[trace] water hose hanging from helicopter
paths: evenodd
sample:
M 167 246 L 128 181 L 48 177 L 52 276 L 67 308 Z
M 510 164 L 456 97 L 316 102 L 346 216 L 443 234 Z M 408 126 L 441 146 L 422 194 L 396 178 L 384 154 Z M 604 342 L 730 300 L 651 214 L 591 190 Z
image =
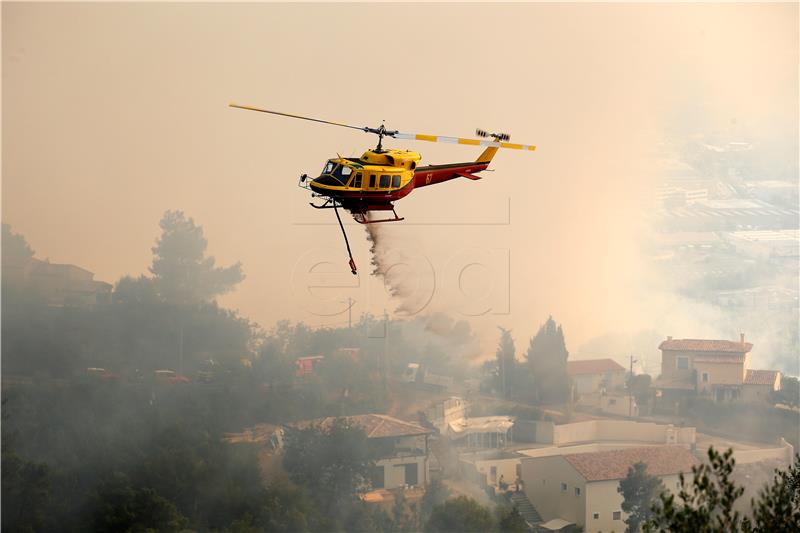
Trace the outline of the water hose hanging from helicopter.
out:
M 347 235 L 339 214 L 335 201 L 333 207 L 338 222 L 343 235 L 349 257 L 349 264 L 351 271 L 353 275 L 357 275 L 357 268 L 353 258 L 348 239 Z

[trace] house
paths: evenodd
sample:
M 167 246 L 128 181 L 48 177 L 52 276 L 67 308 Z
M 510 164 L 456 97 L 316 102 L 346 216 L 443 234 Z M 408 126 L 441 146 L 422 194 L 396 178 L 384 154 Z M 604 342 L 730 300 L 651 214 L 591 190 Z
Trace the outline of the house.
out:
M 599 397 L 599 409 L 604 413 L 620 416 L 630 416 L 635 417 L 639 416 L 639 408 L 634 396 L 626 394 L 615 394 L 604 394 Z
M 662 352 L 662 363 L 661 374 L 654 384 L 662 397 L 673 398 L 682 394 L 697 394 L 710 397 L 718 401 L 745 399 L 750 400 L 754 399 L 767 400 L 769 395 L 765 393 L 764 387 L 772 386 L 774 391 L 780 389 L 780 381 L 775 371 L 753 371 L 749 370 L 750 352 L 754 345 L 746 341 L 743 333 L 738 341 L 694 339 L 675 339 L 669 337 L 660 344 L 659 348 Z M 746 385 L 748 389 L 747 397 L 743 396 Z
M 587 533 L 596 532 L 624 531 L 626 514 L 621 509 L 623 498 L 618 492 L 619 481 L 626 477 L 629 468 L 640 461 L 646 464 L 648 473 L 660 477 L 666 489 L 673 490 L 677 488 L 679 473 L 691 473 L 691 468 L 699 462 L 684 446 L 661 446 L 637 447 L 605 451 L 525 458 L 521 459 L 521 476 L 525 494 L 545 522 L 560 519 L 562 526 L 571 523 L 583 528 Z
M 483 450 L 479 451 L 472 451 L 459 454 L 459 468 L 463 477 L 473 481 L 484 490 L 490 487 L 496 493 L 509 488 L 516 489 L 516 480 L 520 477 L 521 469 L 520 462 L 524 456 L 516 452 L 507 450 Z M 506 486 L 501 487 L 502 483 Z
M 376 462 L 372 475 L 372 489 L 392 489 L 408 486 L 427 486 L 429 479 L 429 454 L 428 437 L 433 431 L 414 423 L 408 422 L 383 414 L 366 414 L 343 417 L 350 425 L 361 428 L 381 452 L 381 456 Z M 287 426 L 285 431 L 291 431 L 298 428 L 315 425 L 324 429 L 329 428 L 338 417 L 327 417 L 325 418 L 295 423 Z
M 77 306 L 82 307 L 91 307 L 97 304 L 110 303 L 113 286 L 105 282 L 94 280 L 94 273 L 75 265 L 67 264 L 58 264 L 31 258 L 25 264 L 22 271 L 22 280 L 26 287 L 44 300 L 46 304 L 52 307 Z
M 514 418 L 509 416 L 486 416 L 484 417 L 477 417 L 463 418 L 451 421 L 448 426 L 448 435 L 454 446 L 461 448 L 481 449 L 498 448 L 503 448 L 510 444 L 512 437 L 512 429 L 514 425 Z
M 572 378 L 576 391 L 580 394 L 587 394 L 623 387 L 626 379 L 626 369 L 618 363 L 608 357 L 601 359 L 594 359 L 567 361 L 567 373 Z
M 781 372 L 774 370 L 756 370 L 748 369 L 745 376 L 742 389 L 742 396 L 743 400 L 754 403 L 765 402 L 771 402 L 773 393 L 781 389 Z
M 424 418 L 442 434 L 446 433 L 450 423 L 454 421 L 466 418 L 468 403 L 462 397 L 453 396 L 449 398 L 435 403 L 423 412 Z
M 296 359 L 295 363 L 296 367 L 295 376 L 301 378 L 315 374 L 315 369 L 320 362 L 324 360 L 324 356 L 320 355 L 301 357 Z

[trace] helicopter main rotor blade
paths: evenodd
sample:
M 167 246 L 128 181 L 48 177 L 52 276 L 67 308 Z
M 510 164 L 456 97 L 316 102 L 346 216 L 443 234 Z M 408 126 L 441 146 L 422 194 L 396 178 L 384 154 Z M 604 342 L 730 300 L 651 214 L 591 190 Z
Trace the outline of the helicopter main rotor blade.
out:
M 350 125 L 313 118 L 264 109 L 251 106 L 240 105 L 230 102 L 229 107 L 237 108 L 282 116 L 287 117 L 301 119 L 326 124 L 355 129 L 362 131 L 368 131 L 367 128 Z
M 390 136 L 397 139 L 405 139 L 445 143 L 469 145 L 493 147 L 522 150 L 528 150 L 532 151 L 536 149 L 536 146 L 499 141 L 474 139 L 442 136 L 408 133 L 398 133 Z

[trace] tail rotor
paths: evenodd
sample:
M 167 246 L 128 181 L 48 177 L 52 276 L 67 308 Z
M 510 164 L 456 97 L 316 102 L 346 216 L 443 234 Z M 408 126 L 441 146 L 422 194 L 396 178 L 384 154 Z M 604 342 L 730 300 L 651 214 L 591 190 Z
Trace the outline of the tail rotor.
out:
M 478 128 L 476 131 L 476 135 L 484 138 L 491 137 L 497 142 L 505 142 L 510 140 L 510 135 L 506 133 L 490 133 L 485 130 Z

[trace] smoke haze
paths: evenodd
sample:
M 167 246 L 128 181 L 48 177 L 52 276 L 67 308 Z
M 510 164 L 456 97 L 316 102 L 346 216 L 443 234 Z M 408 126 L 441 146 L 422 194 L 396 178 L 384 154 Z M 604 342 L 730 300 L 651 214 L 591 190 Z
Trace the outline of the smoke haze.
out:
M 563 325 L 572 353 L 615 351 L 642 335 L 735 338 L 745 329 L 766 369 L 772 330 L 750 331 L 755 323 L 735 324 L 712 308 L 680 297 L 670 273 L 654 268 L 641 251 L 655 234 L 647 215 L 659 172 L 653 151 L 666 137 L 718 131 L 757 141 L 768 159 L 763 168 L 797 174 L 798 5 L 724 4 L 612 4 L 410 5 L 170 4 L 3 4 L 3 218 L 53 261 L 82 265 L 107 282 L 146 271 L 161 212 L 182 208 L 204 226 L 214 254 L 223 265 L 241 259 L 248 278 L 220 302 L 265 325 L 287 317 L 316 325 L 342 321 L 347 309 L 322 312 L 323 303 L 293 297 L 310 282 L 311 265 L 326 264 L 325 279 L 347 279 L 346 253 L 334 218 L 306 207 L 307 197 L 295 187 L 298 174 L 313 173 L 338 152 L 358 156 L 375 141 L 359 133 L 226 108 L 229 100 L 346 122 L 422 133 L 468 136 L 477 127 L 511 132 L 513 141 L 538 145 L 534 154 L 503 152 L 482 181 L 460 180 L 418 191 L 396 206 L 406 221 L 387 227 L 346 225 L 357 265 L 372 259 L 375 277 L 363 268 L 357 282 L 329 283 L 325 302 L 355 299 L 354 313 L 392 311 L 399 316 L 445 312 L 472 323 L 487 357 L 494 352 L 498 324 L 513 329 L 519 353 L 550 313 Z M 422 152 L 424 164 L 471 160 L 478 155 L 463 146 L 391 143 Z M 401 30 L 365 48 L 358 31 L 380 19 Z M 386 80 L 367 76 L 371 69 L 386 73 Z

